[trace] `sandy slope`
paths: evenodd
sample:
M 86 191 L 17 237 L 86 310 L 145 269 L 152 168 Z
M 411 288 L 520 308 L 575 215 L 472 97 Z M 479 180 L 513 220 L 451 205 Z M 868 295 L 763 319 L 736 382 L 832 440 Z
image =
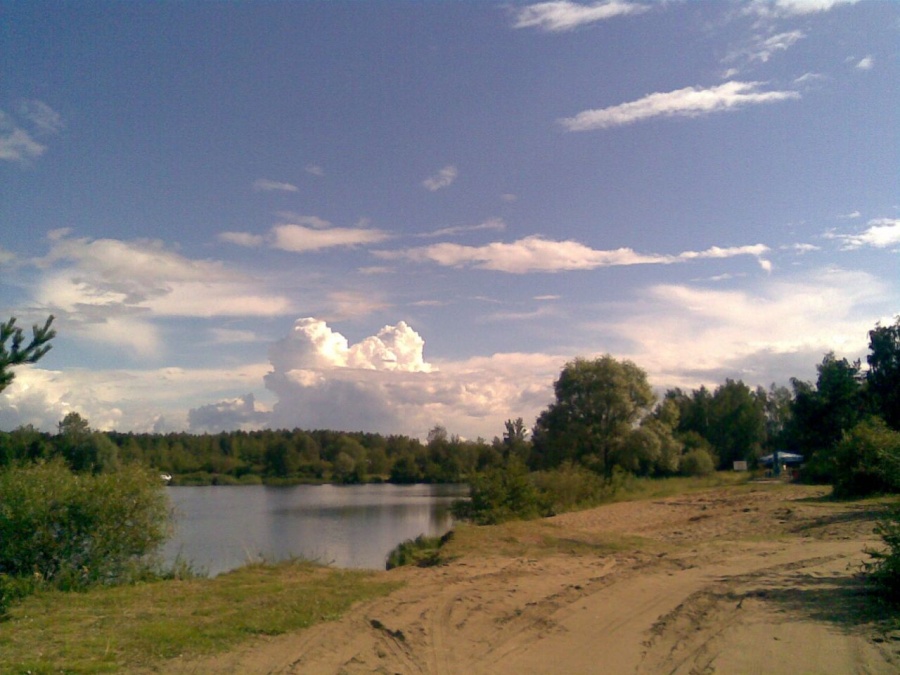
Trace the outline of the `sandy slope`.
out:
M 167 664 L 167 672 L 216 673 L 432 673 L 439 674 L 612 673 L 900 673 L 900 630 L 889 630 L 856 574 L 865 546 L 877 544 L 871 532 L 877 508 L 823 503 L 809 498 L 823 492 L 814 488 L 787 486 L 774 491 L 762 485 L 748 492 L 722 489 L 661 500 L 616 504 L 550 519 L 534 527 L 502 530 L 494 553 L 467 556 L 437 568 L 396 570 L 387 574 L 406 578 L 407 585 L 389 596 L 360 606 L 341 620 L 258 643 L 209 660 Z M 613 550 L 609 542 L 635 536 L 630 546 Z M 529 553 L 510 556 L 509 545 Z M 529 536 L 544 543 L 529 550 Z M 548 553 L 546 540 L 557 542 Z

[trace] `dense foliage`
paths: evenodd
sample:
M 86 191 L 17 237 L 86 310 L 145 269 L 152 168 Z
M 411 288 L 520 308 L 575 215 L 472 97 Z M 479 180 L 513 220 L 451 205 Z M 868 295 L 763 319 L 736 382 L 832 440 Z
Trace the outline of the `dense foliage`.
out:
M 97 583 L 120 583 L 129 581 L 145 572 L 151 562 L 147 557 L 165 540 L 168 532 L 168 502 L 158 475 L 146 468 L 131 464 L 114 473 L 98 474 L 72 472 L 61 460 L 57 460 L 7 468 L 0 472 L 0 576 L 12 578 L 29 578 L 65 589 L 85 587 Z

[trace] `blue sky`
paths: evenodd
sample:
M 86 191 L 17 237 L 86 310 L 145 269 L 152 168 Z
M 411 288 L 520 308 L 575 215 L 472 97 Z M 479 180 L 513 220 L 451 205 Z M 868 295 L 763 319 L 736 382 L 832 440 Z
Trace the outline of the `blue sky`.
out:
M 865 360 L 868 330 L 900 313 L 898 141 L 900 3 L 842 1 L 518 3 L 462 2 L 57 3 L 0 1 L 0 313 L 28 325 L 54 313 L 59 334 L 53 350 L 0 395 L 0 429 L 31 423 L 49 430 L 72 409 L 103 429 L 212 431 L 263 426 L 346 429 L 424 435 L 435 423 L 468 438 L 499 435 L 506 419 L 522 416 L 529 425 L 552 398 L 552 382 L 568 359 L 609 354 L 637 362 L 656 388 L 715 386 L 728 377 L 763 386 L 811 378 L 825 351 Z

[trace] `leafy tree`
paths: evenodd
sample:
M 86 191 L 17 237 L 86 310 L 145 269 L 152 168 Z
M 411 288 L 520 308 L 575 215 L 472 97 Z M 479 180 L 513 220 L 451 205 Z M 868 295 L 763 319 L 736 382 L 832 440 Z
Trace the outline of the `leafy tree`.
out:
M 858 424 L 844 436 L 832 455 L 834 493 L 836 497 L 854 497 L 877 493 L 900 493 L 900 431 L 895 431 L 888 427 L 881 418 L 873 417 Z
M 567 461 L 578 461 L 603 473 L 608 477 L 612 476 L 615 456 L 628 438 L 635 424 L 645 416 L 654 401 L 654 395 L 646 377 L 646 373 L 631 361 L 618 361 L 610 355 L 591 360 L 580 358 L 566 364 L 554 386 L 556 400 L 539 416 L 533 433 L 534 461 L 538 468 L 553 468 Z
M 116 470 L 119 465 L 118 446 L 110 440 L 106 434 L 92 431 L 87 420 L 83 418 L 76 412 L 71 412 L 58 424 L 59 432 L 56 441 L 57 451 L 63 456 L 74 471 L 91 471 L 95 473 L 107 472 Z
M 720 468 L 731 468 L 735 460 L 749 460 L 758 456 L 766 437 L 765 390 L 752 391 L 743 381 L 727 379 L 725 384 L 719 386 L 712 395 L 709 427 L 706 437 L 715 448 L 719 456 Z
M 0 472 L 0 576 L 37 578 L 65 589 L 82 587 L 95 583 L 117 583 L 132 581 L 150 562 L 144 557 L 154 552 L 168 534 L 168 504 L 163 485 L 155 471 L 133 464 L 115 473 L 94 475 L 72 473 L 60 458 L 49 462 L 8 468 Z
M 816 385 L 792 379 L 794 397 L 791 409 L 791 418 L 785 433 L 797 450 L 808 458 L 805 474 L 809 479 L 830 482 L 834 479 L 833 454 L 845 431 L 849 431 L 866 416 L 867 408 L 859 362 L 848 362 L 846 358 L 838 359 L 830 351 L 817 367 L 818 375 Z
M 877 326 L 869 332 L 869 353 L 867 360 L 869 367 L 866 377 L 869 393 L 878 414 L 894 429 L 900 431 L 900 315 L 892 326 Z
M 16 319 L 12 317 L 6 323 L 0 324 L 0 391 L 6 388 L 14 379 L 14 373 L 10 370 L 12 366 L 29 363 L 35 363 L 47 353 L 53 346 L 48 343 L 57 335 L 51 327 L 54 318 L 51 314 L 43 326 L 34 325 L 32 331 L 32 340 L 23 346 L 24 336 L 22 329 L 15 326 Z
M 504 423 L 505 429 L 502 441 L 502 452 L 505 457 L 512 456 L 518 457 L 521 461 L 527 463 L 531 450 L 531 445 L 527 438 L 528 431 L 522 417 L 519 417 L 514 420 L 509 419 Z

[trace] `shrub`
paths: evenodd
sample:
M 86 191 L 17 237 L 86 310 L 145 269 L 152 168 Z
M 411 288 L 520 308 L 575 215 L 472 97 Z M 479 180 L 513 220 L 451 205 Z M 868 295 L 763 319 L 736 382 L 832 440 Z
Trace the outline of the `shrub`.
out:
M 533 482 L 543 497 L 541 501 L 549 506 L 551 513 L 560 513 L 598 504 L 606 498 L 610 491 L 610 486 L 601 476 L 583 466 L 566 462 L 559 469 L 538 472 L 532 475 Z
M 511 520 L 536 518 L 549 514 L 549 508 L 538 490 L 532 482 L 524 465 L 517 458 L 511 458 L 506 466 L 490 468 L 470 481 L 470 500 L 458 500 L 453 506 L 454 516 L 471 520 L 480 525 L 495 524 Z
M 413 539 L 402 542 L 389 553 L 386 562 L 386 569 L 390 570 L 397 567 L 409 565 L 415 565 L 421 567 L 435 566 L 441 563 L 440 549 L 453 537 L 452 531 L 441 537 L 428 537 L 421 535 Z
M 880 521 L 874 530 L 887 546 L 887 550 L 866 549 L 866 553 L 873 559 L 864 564 L 864 569 L 885 592 L 885 598 L 894 603 L 900 603 L 900 508 L 896 508 Z
M 679 471 L 682 475 L 689 476 L 704 476 L 711 475 L 715 470 L 715 464 L 713 458 L 705 449 L 700 448 L 696 448 L 688 451 L 681 457 L 679 465 Z
M 880 418 L 874 417 L 860 423 L 847 432 L 834 451 L 833 460 L 833 484 L 835 496 L 839 498 L 861 496 L 878 493 L 893 493 L 900 492 L 900 433 L 889 428 Z
M 97 583 L 118 583 L 127 582 L 147 572 L 152 562 L 148 557 L 165 539 L 168 533 L 168 504 L 166 494 L 157 472 L 135 465 L 107 474 L 74 474 L 61 459 L 45 463 L 8 468 L 0 473 L 0 575 L 16 578 L 33 577 L 63 589 L 81 588 Z

